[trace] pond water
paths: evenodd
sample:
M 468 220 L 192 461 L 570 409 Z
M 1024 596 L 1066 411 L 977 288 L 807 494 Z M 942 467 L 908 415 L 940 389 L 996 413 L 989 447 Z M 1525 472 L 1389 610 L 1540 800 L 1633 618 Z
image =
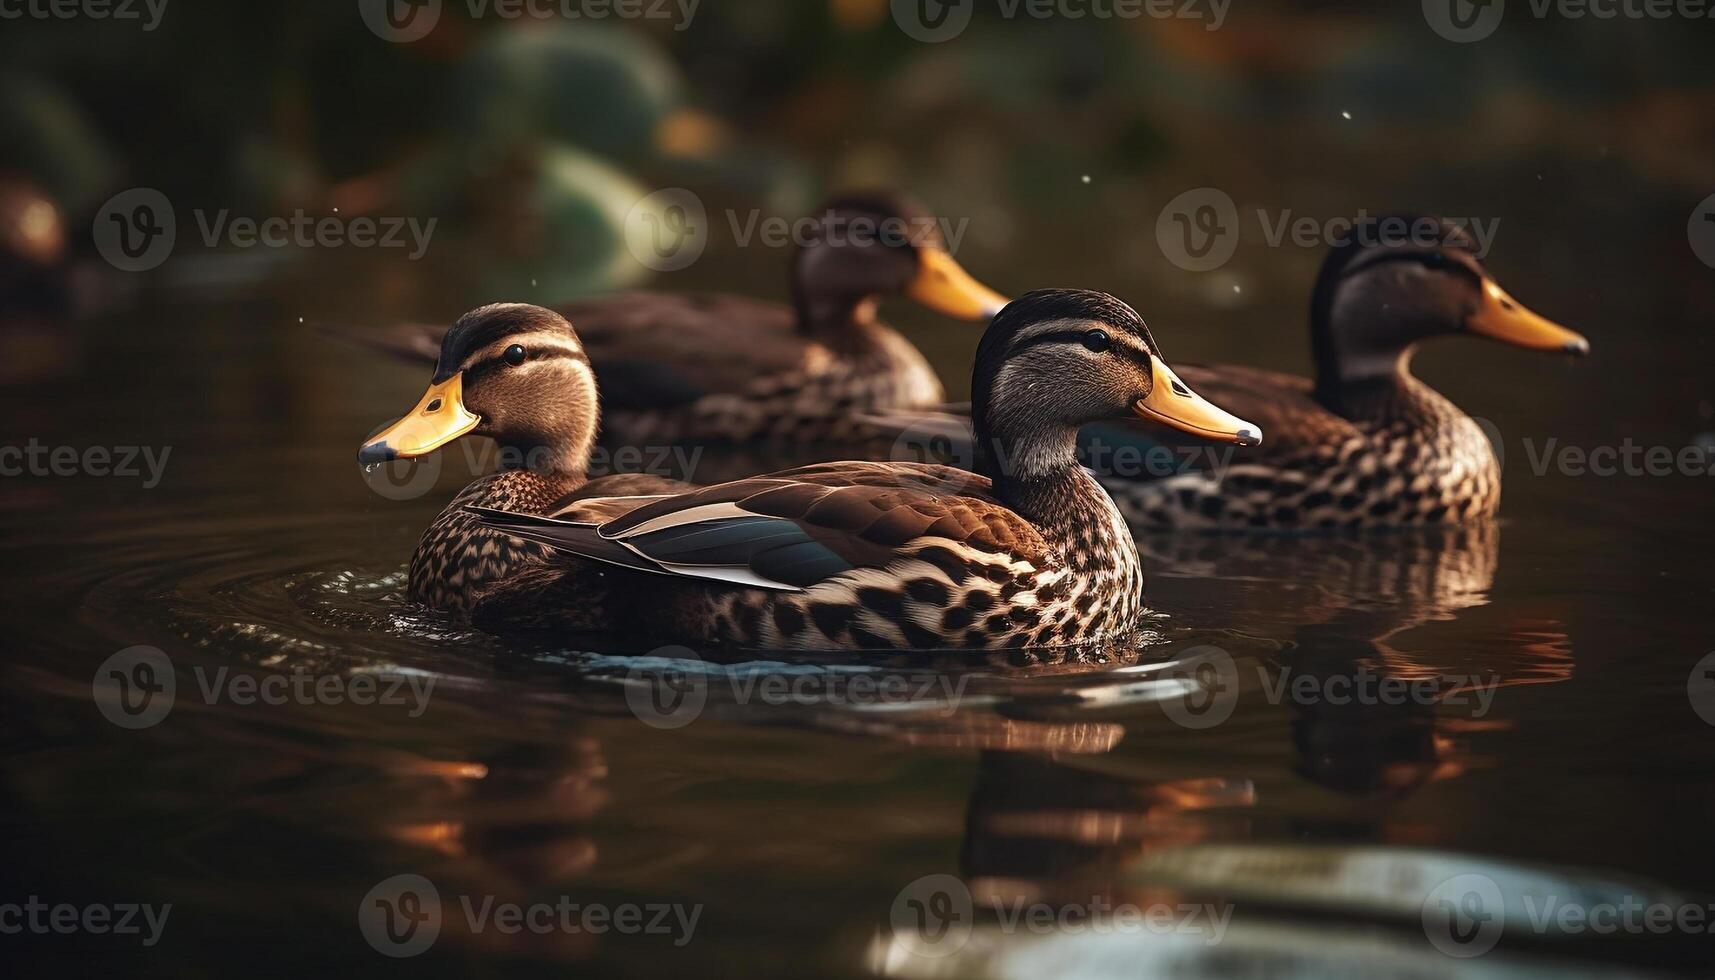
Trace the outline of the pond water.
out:
M 1573 367 L 1465 340 L 1424 352 L 1419 373 L 1501 429 L 1508 481 L 1501 523 L 1444 533 L 1334 538 L 1154 538 L 1143 541 L 1155 619 L 1140 645 L 1080 661 L 746 662 L 482 636 L 405 605 L 402 574 L 420 530 L 471 472 L 460 448 L 410 486 L 366 482 L 353 457 L 361 438 L 416 400 L 422 372 L 328 339 L 319 329 L 382 315 L 318 299 L 140 296 L 99 317 L 7 323 L 16 380 L 7 390 L 6 445 L 171 447 L 159 477 L 7 477 L 0 512 L 8 613 L 3 775 L 9 893 L 55 902 L 172 904 L 155 945 L 120 936 L 31 936 L 24 950 L 63 967 L 98 961 L 143 974 L 366 973 L 386 963 L 359 926 L 372 905 L 406 917 L 395 875 L 421 875 L 439 896 L 439 933 L 405 965 L 428 974 L 686 975 L 1538 976 L 1694 973 L 1710 961 L 1706 930 L 1608 934 L 1539 918 L 1564 905 L 1707 907 L 1715 869 L 1707 822 L 1715 807 L 1715 686 L 1692 670 L 1712 650 L 1709 477 L 1594 476 L 1534 465 L 1544 445 L 1690 445 L 1709 429 L 1706 339 L 1685 326 L 1634 345 L 1622 300 L 1542 291 L 1513 291 L 1591 335 L 1597 355 Z M 1294 295 L 1287 316 L 1235 311 L 1224 333 L 1176 327 L 1139 301 L 1172 357 L 1302 363 Z M 1504 934 L 1486 956 L 1450 958 L 1423 917 L 1440 884 L 1473 873 L 1499 888 Z M 506 932 L 484 910 L 540 904 L 639 908 L 639 928 Z M 135 729 L 111 722 L 91 692 L 118 666 L 121 678 L 175 682 L 169 713 Z M 957 395 L 976 337 L 902 308 L 895 317 L 932 352 Z M 162 652 L 153 676 L 110 658 L 141 645 Z M 1167 918 L 1107 929 L 1127 905 Z M 1032 908 L 1065 918 L 1059 927 L 1029 927 Z

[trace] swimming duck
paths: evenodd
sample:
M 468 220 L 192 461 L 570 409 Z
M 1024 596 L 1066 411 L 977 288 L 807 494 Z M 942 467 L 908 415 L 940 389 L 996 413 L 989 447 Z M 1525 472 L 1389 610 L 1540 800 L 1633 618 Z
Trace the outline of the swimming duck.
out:
M 1129 635 L 1143 610 L 1143 573 L 1134 542 L 1110 499 L 1075 459 L 1078 427 L 1098 419 L 1134 416 L 1245 445 L 1260 441 L 1260 430 L 1198 397 L 1168 367 L 1144 322 L 1131 307 L 1107 294 L 1077 290 L 1039 290 L 1010 303 L 990 324 L 979 345 L 973 373 L 973 415 L 981 453 L 974 473 L 934 464 L 846 461 L 800 467 L 678 494 L 580 500 L 547 516 L 490 506 L 475 511 L 490 528 L 554 548 L 566 567 L 567 627 L 638 635 L 651 641 L 825 650 L 869 648 L 993 648 L 1097 642 Z
M 599 422 L 598 392 L 589 360 L 576 332 L 561 314 L 525 304 L 495 304 L 466 313 L 445 332 L 430 387 L 410 413 L 373 435 L 358 451 L 364 465 L 423 456 L 467 434 L 490 436 L 498 443 L 501 471 L 472 482 L 444 509 L 423 535 L 409 565 L 408 598 L 465 619 L 500 619 L 519 627 L 531 626 L 538 607 L 560 578 L 545 547 L 485 527 L 468 508 L 478 506 L 545 514 L 584 493 L 617 495 L 687 490 L 691 485 L 638 473 L 587 479 L 589 457 Z
M 1264 448 L 1233 456 L 1225 466 L 1153 479 L 1107 478 L 1104 482 L 1134 527 L 1271 528 L 1350 528 L 1383 525 L 1439 525 L 1492 517 L 1498 510 L 1502 473 L 1485 433 L 1471 417 L 1409 372 L 1418 342 L 1438 336 L 1472 333 L 1532 350 L 1583 356 L 1590 350 L 1585 338 L 1530 311 L 1507 294 L 1477 259 L 1471 239 L 1458 227 L 1434 220 L 1439 235 L 1412 237 L 1389 234 L 1386 222 L 1416 224 L 1419 218 L 1381 217 L 1358 222 L 1347 242 L 1329 251 L 1313 290 L 1309 325 L 1316 368 L 1315 379 L 1225 365 L 1185 369 L 1184 375 L 1216 398 L 1282 435 Z
M 835 197 L 816 214 L 791 262 L 791 306 L 731 295 L 689 295 L 634 291 L 567 303 L 556 309 L 576 324 L 603 388 L 605 416 L 600 439 L 604 447 L 756 442 L 783 444 L 844 441 L 873 435 L 857 415 L 935 404 L 945 398 L 938 376 L 910 342 L 875 317 L 879 297 L 902 293 L 944 315 L 967 320 L 988 319 L 1007 300 L 978 282 L 949 255 L 934 221 L 909 202 L 884 192 Z M 435 353 L 434 334 L 414 326 L 375 343 L 421 358 Z
M 1085 432 L 1082 447 L 1133 529 L 1319 529 L 1451 524 L 1494 516 L 1499 506 L 1500 468 L 1482 428 L 1455 405 L 1411 374 L 1410 362 L 1419 341 L 1443 335 L 1476 334 L 1533 350 L 1583 355 L 1590 349 L 1585 338 L 1528 310 L 1507 294 L 1480 264 L 1470 237 L 1455 226 L 1432 219 L 1392 216 L 1356 222 L 1350 238 L 1326 257 L 1313 291 L 1309 324 L 1317 372 L 1313 379 L 1250 367 L 1185 365 L 1180 374 L 1212 399 L 1277 434 L 1265 447 L 1241 452 L 1200 453 L 1192 440 L 1164 440 L 1161 432 L 1128 425 L 1095 425 Z M 950 438 L 962 460 L 969 429 L 947 416 L 896 414 L 873 421 L 898 430 Z M 1438 234 L 1391 234 L 1390 229 L 1436 227 Z

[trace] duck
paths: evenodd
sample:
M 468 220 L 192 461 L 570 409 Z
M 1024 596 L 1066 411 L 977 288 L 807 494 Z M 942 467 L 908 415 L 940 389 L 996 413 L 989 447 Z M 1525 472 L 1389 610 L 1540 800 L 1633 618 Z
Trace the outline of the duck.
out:
M 633 636 L 640 641 L 786 650 L 844 651 L 1054 647 L 1115 641 L 1134 634 L 1144 613 L 1144 576 L 1136 545 L 1109 497 L 1076 459 L 1079 427 L 1102 418 L 1132 417 L 1249 446 L 1260 442 L 1262 430 L 1198 396 L 1170 369 L 1145 323 L 1132 307 L 1106 293 L 1050 288 L 1025 294 L 998 312 L 979 341 L 972 375 L 973 417 L 980 453 L 974 472 L 931 463 L 847 460 L 813 464 L 677 493 L 579 499 L 547 515 L 493 506 L 469 508 L 492 530 L 552 548 L 564 569 L 564 628 Z
M 528 304 L 502 303 L 471 310 L 445 330 L 429 388 L 410 412 L 379 430 L 360 446 L 358 458 L 365 467 L 425 456 L 467 435 L 492 437 L 498 447 L 499 471 L 471 482 L 446 506 L 424 532 L 412 556 L 407 581 L 407 599 L 462 621 L 510 623 L 528 629 L 559 578 L 547 547 L 487 528 L 471 511 L 472 507 L 503 508 L 521 513 L 549 513 L 581 495 L 626 495 L 682 492 L 692 485 L 642 473 L 589 478 L 589 461 L 599 422 L 599 392 L 587 353 L 571 324 L 557 312 Z
M 1508 294 L 1482 264 L 1471 236 L 1452 222 L 1412 215 L 1377 215 L 1354 221 L 1352 232 L 1326 255 L 1313 288 L 1309 322 L 1315 377 L 1231 364 L 1181 366 L 1181 376 L 1208 397 L 1279 435 L 1260 448 L 1229 452 L 1193 438 L 1163 439 L 1162 431 L 1119 422 L 1092 426 L 1081 437 L 1086 458 L 1134 531 L 1286 532 L 1452 525 L 1494 518 L 1499 508 L 1502 471 L 1483 428 L 1457 406 L 1411 373 L 1411 362 L 1420 342 L 1445 335 L 1475 335 L 1534 351 L 1585 356 L 1591 347 L 1583 336 L 1528 309 Z M 871 420 L 910 447 L 932 436 L 953 447 L 955 459 L 968 459 L 969 428 L 956 412 L 891 413 Z M 1401 229 L 1436 229 L 1433 233 L 1393 234 Z
M 1410 371 L 1419 342 L 1442 336 L 1475 335 L 1530 350 L 1583 357 L 1591 350 L 1585 337 L 1530 310 L 1507 293 L 1479 260 L 1477 246 L 1461 226 L 1407 214 L 1355 220 L 1352 233 L 1326 255 L 1312 292 L 1309 326 L 1315 377 L 1228 365 L 1186 368 L 1185 375 L 1217 398 L 1282 433 L 1282 438 L 1222 464 L 1156 478 L 1109 477 L 1103 481 L 1134 527 L 1161 529 L 1359 529 L 1373 527 L 1450 525 L 1493 518 L 1500 508 L 1501 468 L 1487 436 L 1478 422 Z M 1437 229 L 1432 235 L 1392 235 L 1401 227 Z
M 859 442 L 874 434 L 860 419 L 866 414 L 933 405 L 946 399 L 939 377 L 908 339 L 876 317 L 880 298 L 902 294 L 940 314 L 965 321 L 987 321 L 1007 298 L 979 282 L 952 257 L 935 221 L 914 202 L 888 191 L 861 191 L 833 197 L 806 223 L 790 265 L 791 302 L 786 304 L 733 295 L 625 291 L 556 305 L 555 310 L 575 323 L 603 388 L 605 414 L 599 444 L 610 452 L 625 447 L 744 444 L 788 447 Z M 409 325 L 366 342 L 422 360 L 438 355 L 437 328 Z

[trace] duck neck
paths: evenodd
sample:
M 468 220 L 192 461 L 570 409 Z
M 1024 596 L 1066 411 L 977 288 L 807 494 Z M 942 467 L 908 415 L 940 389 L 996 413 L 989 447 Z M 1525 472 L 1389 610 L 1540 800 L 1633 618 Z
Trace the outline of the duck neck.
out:
M 1136 562 L 1136 553 L 1129 534 L 1115 536 L 1112 529 L 1122 526 L 1122 519 L 1107 494 L 1077 461 L 1077 426 L 1030 427 L 1029 431 L 1009 432 L 979 425 L 977 470 L 991 479 L 996 497 L 1037 527 L 1048 541 L 1058 546 L 1075 569 L 1089 559 L 1101 557 L 1091 542 L 1110 538 Z
M 499 451 L 498 470 L 509 473 L 531 473 L 554 483 L 582 483 L 587 479 L 590 445 L 589 439 L 560 438 L 556 439 L 527 438 L 515 440 L 497 440 Z
M 1326 331 L 1316 332 L 1315 354 L 1317 363 L 1315 395 L 1321 405 L 1350 420 L 1365 405 L 1374 403 L 1379 395 L 1401 393 L 1413 386 L 1420 386 L 1410 374 L 1410 363 L 1416 351 L 1416 345 L 1379 345 L 1373 349 L 1355 349 L 1336 347 Z
M 838 349 L 861 346 L 875 323 L 879 300 L 875 295 L 857 296 L 817 295 L 798 287 L 795 291 L 794 302 L 797 328 L 801 334 Z
M 1462 418 L 1463 414 L 1446 398 L 1411 373 L 1410 363 L 1414 348 L 1409 348 L 1399 355 L 1393 371 L 1348 379 L 1332 391 L 1332 402 L 1318 387 L 1318 397 L 1326 407 L 1351 421 L 1373 425 L 1401 424 L 1412 430 L 1431 428 L 1450 418 Z

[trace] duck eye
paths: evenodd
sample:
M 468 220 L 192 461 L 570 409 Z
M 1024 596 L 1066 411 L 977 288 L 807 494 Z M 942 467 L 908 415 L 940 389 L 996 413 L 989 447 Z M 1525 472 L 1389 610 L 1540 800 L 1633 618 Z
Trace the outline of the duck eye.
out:
M 525 348 L 521 345 L 514 344 L 505 349 L 502 356 L 505 361 L 509 364 L 515 366 L 523 363 L 526 358 L 526 353 Z
M 1440 253 L 1428 253 L 1422 260 L 1424 265 L 1433 270 L 1438 270 L 1446 268 L 1448 264 L 1448 260 L 1446 256 Z
M 1100 353 L 1109 350 L 1111 346 L 1111 339 L 1106 331 L 1099 329 L 1093 329 L 1082 335 L 1081 341 L 1086 348 L 1093 352 Z

